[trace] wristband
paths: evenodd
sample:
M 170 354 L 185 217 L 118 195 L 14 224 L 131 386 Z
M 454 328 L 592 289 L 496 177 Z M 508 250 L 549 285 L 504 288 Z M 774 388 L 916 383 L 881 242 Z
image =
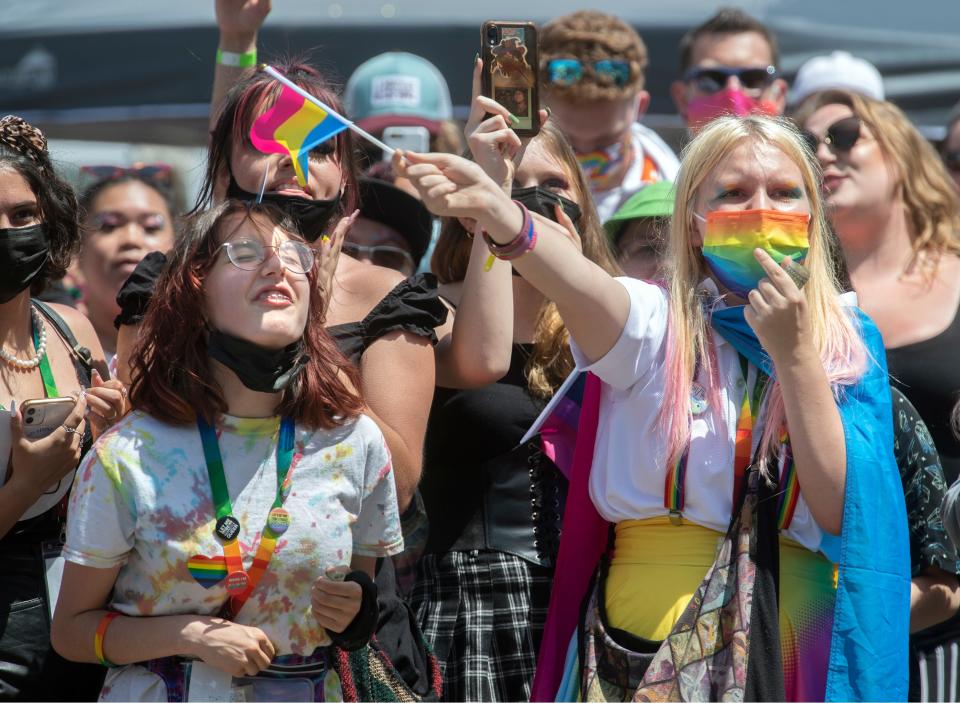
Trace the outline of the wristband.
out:
M 94 638 L 94 649 L 95 655 L 100 663 L 106 667 L 114 667 L 118 666 L 107 659 L 104 653 L 104 640 L 107 630 L 114 619 L 120 615 L 120 612 L 112 611 L 106 613 L 100 621 L 97 627 Z
M 528 210 L 521 202 L 513 201 L 520 208 L 523 215 L 523 221 L 519 234 L 512 240 L 504 244 L 497 244 L 484 230 L 482 235 L 492 255 L 502 260 L 510 260 L 518 258 L 534 248 L 537 236 L 532 219 Z
M 241 53 L 230 52 L 218 49 L 216 55 L 216 64 L 224 66 L 238 68 L 248 68 L 256 65 L 257 61 L 257 53 L 256 49 L 249 52 Z
M 334 645 L 347 651 L 354 651 L 360 649 L 368 643 L 376 630 L 379 618 L 379 610 L 377 601 L 378 589 L 376 585 L 364 571 L 356 570 L 345 575 L 344 582 L 352 581 L 358 583 L 362 590 L 362 597 L 360 609 L 348 626 L 341 633 L 328 632 Z

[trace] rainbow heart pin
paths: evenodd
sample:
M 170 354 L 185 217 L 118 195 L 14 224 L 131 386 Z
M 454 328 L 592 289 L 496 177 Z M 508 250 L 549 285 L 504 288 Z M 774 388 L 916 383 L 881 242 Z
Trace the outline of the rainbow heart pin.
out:
M 188 569 L 192 577 L 202 586 L 208 589 L 215 585 L 225 578 L 227 574 L 227 567 L 223 556 L 209 557 L 201 555 L 196 555 L 188 558 Z

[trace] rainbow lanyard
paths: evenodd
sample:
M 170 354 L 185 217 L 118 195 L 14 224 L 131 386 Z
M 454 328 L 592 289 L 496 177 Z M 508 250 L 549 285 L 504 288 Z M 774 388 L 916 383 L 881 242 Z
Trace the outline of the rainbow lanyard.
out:
M 761 405 L 767 377 L 759 372 L 751 395 L 747 386 L 749 364 L 741 355 L 740 359 L 745 388 L 735 435 L 734 486 L 733 506 L 737 506 L 742 496 L 745 473 L 751 462 L 752 454 L 753 432 Z M 799 488 L 788 435 L 784 426 L 780 435 L 781 451 L 779 457 L 779 485 L 778 528 L 785 531 L 791 523 L 799 496 Z M 681 524 L 683 510 L 685 503 L 685 483 L 689 449 L 689 443 L 677 463 L 667 473 L 665 480 L 664 507 L 668 510 L 671 521 L 677 525 Z M 713 368 L 717 368 L 712 344 L 710 350 Z M 698 360 L 693 378 L 699 377 L 700 365 Z
M 288 475 L 292 463 L 295 435 L 295 423 L 291 417 L 285 417 L 281 420 L 277 448 L 277 489 L 275 499 L 269 513 L 249 572 L 244 569 L 239 541 L 240 523 L 234 516 L 226 482 L 222 458 L 215 429 L 198 416 L 197 423 L 201 437 L 217 518 L 214 533 L 222 544 L 227 571 L 226 586 L 231 598 L 225 607 L 226 616 L 231 619 L 239 612 L 267 568 L 276 548 L 277 539 L 289 528 L 290 516 L 281 506 L 290 492 L 291 481 Z

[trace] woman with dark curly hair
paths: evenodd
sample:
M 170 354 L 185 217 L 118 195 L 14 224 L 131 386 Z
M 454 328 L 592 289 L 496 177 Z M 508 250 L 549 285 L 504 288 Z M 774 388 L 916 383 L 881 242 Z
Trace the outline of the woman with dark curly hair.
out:
M 80 245 L 76 199 L 71 189 L 54 171 L 43 134 L 17 116 L 0 118 L 0 290 L 0 427 L 0 555 L 5 575 L 0 581 L 0 698 L 22 698 L 30 700 L 84 700 L 96 692 L 101 670 L 69 664 L 50 650 L 48 608 L 57 595 L 44 587 L 44 555 L 57 551 L 64 523 L 66 494 L 81 456 L 90 445 L 91 436 L 123 413 L 124 396 L 120 382 L 109 381 L 100 345 L 90 323 L 72 308 L 45 305 L 31 299 L 51 280 L 61 277 Z M 35 416 L 25 417 L 19 408 L 25 400 L 73 396 L 75 404 L 63 423 L 43 438 L 27 431 Z

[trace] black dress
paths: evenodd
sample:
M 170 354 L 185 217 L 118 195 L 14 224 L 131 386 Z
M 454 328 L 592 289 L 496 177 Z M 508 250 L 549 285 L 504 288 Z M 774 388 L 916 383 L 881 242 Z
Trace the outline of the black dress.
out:
M 421 490 L 431 530 L 411 598 L 424 634 L 442 665 L 445 700 L 528 701 L 548 605 L 567 481 L 540 450 L 539 438 L 521 446 L 520 441 L 544 405 L 529 394 L 524 371 L 532 346 L 514 345 L 510 369 L 499 382 L 472 390 L 437 389 L 428 426 Z
M 358 365 L 366 349 L 381 337 L 398 330 L 424 337 L 436 345 L 437 339 L 434 329 L 445 321 L 448 310 L 439 299 L 436 278 L 431 274 L 419 274 L 401 282 L 361 320 L 327 328 L 341 350 L 353 363 Z M 375 637 L 406 684 L 420 697 L 429 698 L 433 683 L 429 663 L 429 655 L 412 610 L 399 593 L 394 565 L 392 559 L 377 559 L 375 581 L 378 588 L 378 602 L 380 617 Z

